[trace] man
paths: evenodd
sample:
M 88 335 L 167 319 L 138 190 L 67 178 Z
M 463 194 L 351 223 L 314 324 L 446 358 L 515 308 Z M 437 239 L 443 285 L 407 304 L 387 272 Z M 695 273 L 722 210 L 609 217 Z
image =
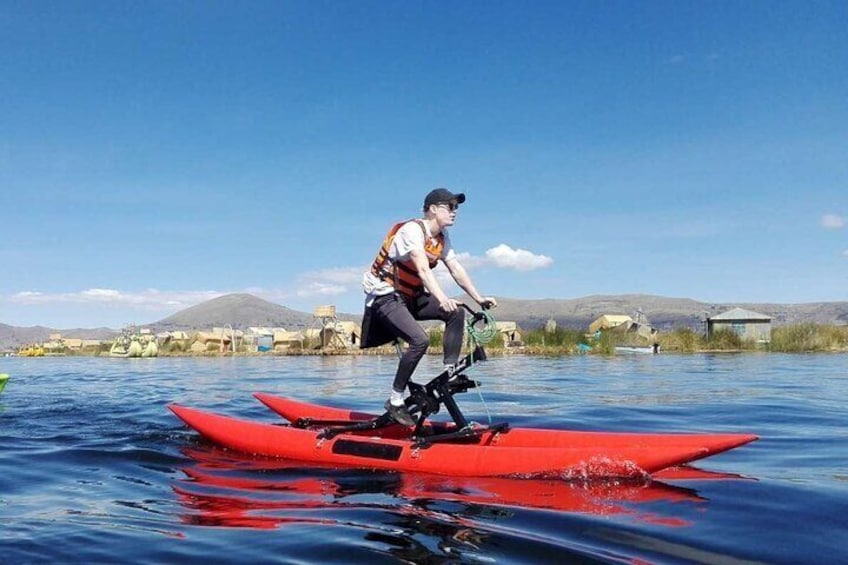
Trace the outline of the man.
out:
M 384 405 L 392 418 L 399 423 L 410 426 L 414 423 L 404 403 L 404 391 L 417 365 L 427 350 L 430 339 L 416 320 L 443 320 L 446 325 L 444 337 L 444 362 L 449 372 L 458 361 L 463 338 L 465 312 L 458 302 L 448 297 L 439 284 L 432 270 L 441 260 L 457 284 L 478 304 L 493 307 L 497 305 L 494 298 L 481 296 L 468 274 L 459 262 L 446 229 L 455 223 L 458 207 L 467 200 L 463 193 L 455 194 L 444 188 L 437 188 L 426 195 L 423 207 L 423 217 L 398 223 L 389 231 L 370 269 L 363 277 L 363 285 L 366 295 L 361 348 L 380 346 L 398 337 L 407 342 L 408 348 L 401 357 L 393 383 L 390 396 Z

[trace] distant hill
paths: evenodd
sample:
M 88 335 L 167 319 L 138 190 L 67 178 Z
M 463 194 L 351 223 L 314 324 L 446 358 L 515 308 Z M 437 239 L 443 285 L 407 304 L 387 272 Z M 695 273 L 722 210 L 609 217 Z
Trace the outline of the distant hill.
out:
M 202 303 L 186 309 L 164 319 L 148 325 L 158 331 L 187 330 L 227 326 L 242 329 L 253 326 L 272 327 L 282 327 L 288 330 L 307 329 L 313 322 L 313 315 L 284 307 L 249 294 L 229 294 Z M 359 319 L 359 317 L 338 313 L 338 319 L 343 320 Z
M 497 298 L 499 305 L 494 314 L 497 319 L 515 321 L 526 329 L 542 327 L 548 319 L 554 319 L 562 327 L 585 328 L 601 314 L 623 314 L 633 316 L 638 310 L 653 325 L 661 329 L 680 327 L 701 328 L 705 317 L 714 316 L 735 307 L 739 307 L 758 312 L 772 317 L 774 326 L 803 323 L 830 324 L 848 324 L 848 302 L 832 302 L 792 304 L 746 303 L 707 303 L 685 298 L 673 298 L 650 295 L 635 294 L 631 295 L 605 295 L 589 296 L 576 299 L 556 299 L 522 300 L 506 298 Z
M 638 310 L 654 326 L 664 330 L 679 327 L 701 328 L 705 317 L 715 315 L 735 307 L 740 307 L 771 316 L 775 325 L 802 323 L 833 324 L 848 324 L 848 302 L 792 304 L 707 303 L 685 298 L 674 298 L 650 295 L 632 294 L 628 295 L 600 295 L 571 299 L 550 299 L 526 300 L 498 297 L 499 307 L 494 311 L 495 319 L 518 322 L 525 330 L 543 326 L 547 320 L 553 318 L 560 326 L 583 329 L 602 314 L 624 314 L 633 316 Z M 151 325 L 157 331 L 181 329 L 185 330 L 228 325 L 238 328 L 253 326 L 277 326 L 292 329 L 307 329 L 313 322 L 312 314 L 293 310 L 248 294 L 230 294 L 191 307 Z M 361 315 L 338 313 L 339 320 L 361 321 Z M 465 303 L 472 304 L 471 300 L 464 296 Z
M 775 326 L 803 323 L 828 324 L 848 324 L 848 302 L 829 302 L 794 304 L 748 303 L 709 303 L 683 298 L 672 298 L 652 295 L 633 294 L 629 295 L 601 295 L 570 299 L 549 299 L 527 300 L 498 297 L 499 307 L 493 312 L 497 320 L 517 322 L 524 330 L 542 327 L 548 319 L 553 319 L 562 327 L 584 329 L 599 316 L 605 314 L 624 314 L 632 316 L 638 311 L 652 324 L 661 330 L 684 327 L 700 330 L 705 317 L 715 315 L 735 307 L 752 310 L 772 317 Z M 253 326 L 283 327 L 290 330 L 305 329 L 313 324 L 313 314 L 293 310 L 248 294 L 230 294 L 201 303 L 154 323 L 143 325 L 158 331 L 182 330 L 186 331 L 229 325 L 238 330 Z M 89 339 L 109 339 L 119 332 L 107 328 L 58 330 L 42 327 L 21 328 L 0 324 L 0 350 L 9 350 L 26 343 L 47 341 L 49 333 L 57 331 L 68 337 L 77 337 Z M 338 313 L 339 320 L 361 321 L 361 315 Z M 473 303 L 465 296 L 466 303 Z
M 94 339 L 107 340 L 112 338 L 120 332 L 107 328 L 84 329 L 80 328 L 70 329 L 54 329 L 41 326 L 21 327 L 0 324 L 0 351 L 16 349 L 22 345 L 30 343 L 42 343 L 48 341 L 50 333 L 60 333 L 64 336 L 85 339 Z

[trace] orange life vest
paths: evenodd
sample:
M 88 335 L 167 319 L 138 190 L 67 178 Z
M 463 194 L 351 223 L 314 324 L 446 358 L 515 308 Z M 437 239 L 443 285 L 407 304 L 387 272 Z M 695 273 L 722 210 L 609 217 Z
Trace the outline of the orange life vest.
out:
M 434 268 L 441 257 L 444 247 L 444 234 L 440 233 L 434 237 L 427 237 L 427 230 L 422 220 L 414 219 L 397 223 L 389 231 L 371 267 L 371 274 L 393 285 L 396 290 L 409 297 L 418 297 L 424 290 L 424 285 L 412 260 L 398 261 L 389 259 L 389 250 L 396 234 L 401 227 L 411 221 L 417 222 L 425 236 L 425 252 L 427 256 L 430 268 Z

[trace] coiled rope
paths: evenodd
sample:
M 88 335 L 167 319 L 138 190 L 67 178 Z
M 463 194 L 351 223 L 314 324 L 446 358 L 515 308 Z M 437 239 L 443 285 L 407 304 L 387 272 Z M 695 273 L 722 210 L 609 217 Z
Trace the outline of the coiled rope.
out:
M 476 315 L 466 320 L 467 332 L 475 345 L 484 345 L 490 342 L 498 333 L 495 320 L 491 313 L 486 309 Z M 481 321 L 485 323 L 482 328 L 478 328 L 477 325 Z

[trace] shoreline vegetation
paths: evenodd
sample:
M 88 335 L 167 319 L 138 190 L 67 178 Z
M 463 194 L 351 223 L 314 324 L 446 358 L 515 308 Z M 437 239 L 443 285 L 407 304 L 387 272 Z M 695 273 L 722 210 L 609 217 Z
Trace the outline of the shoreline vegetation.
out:
M 660 353 L 685 353 L 752 352 L 800 353 L 827 352 L 848 352 L 848 326 L 824 325 L 805 323 L 774 328 L 771 333 L 771 341 L 766 343 L 743 339 L 731 330 L 718 330 L 708 337 L 689 328 L 679 328 L 666 332 L 660 332 L 657 341 Z M 623 335 L 612 332 L 602 332 L 598 339 L 590 339 L 579 330 L 559 329 L 549 333 L 542 329 L 525 333 L 524 352 L 529 354 L 548 355 L 589 354 L 616 355 L 616 347 L 649 347 L 653 345 L 635 336 Z M 487 351 L 502 349 L 499 343 L 487 345 Z
M 662 354 L 725 353 L 756 352 L 799 353 L 848 352 L 848 326 L 804 323 L 773 328 L 770 341 L 765 343 L 742 339 L 731 330 L 718 330 L 708 337 L 689 328 L 679 328 L 658 334 L 656 342 Z M 485 346 L 487 353 L 495 356 L 516 354 L 546 356 L 591 355 L 620 355 L 616 347 L 646 350 L 655 345 L 635 335 L 604 331 L 596 336 L 588 335 L 577 329 L 559 328 L 552 331 L 540 328 L 525 332 L 521 342 L 508 342 L 499 335 Z M 354 346 L 349 348 L 323 348 L 307 341 L 301 346 L 281 350 L 259 351 L 243 344 L 222 351 L 218 346 L 204 351 L 192 351 L 186 342 L 164 342 L 159 346 L 158 357 L 272 356 L 305 355 L 397 355 L 392 345 L 366 350 Z M 102 347 L 96 350 L 56 352 L 45 356 L 65 355 L 70 356 L 110 356 L 109 347 Z M 440 354 L 442 350 L 442 333 L 434 330 L 430 336 L 429 354 Z M 466 343 L 466 350 L 470 349 L 470 343 Z

